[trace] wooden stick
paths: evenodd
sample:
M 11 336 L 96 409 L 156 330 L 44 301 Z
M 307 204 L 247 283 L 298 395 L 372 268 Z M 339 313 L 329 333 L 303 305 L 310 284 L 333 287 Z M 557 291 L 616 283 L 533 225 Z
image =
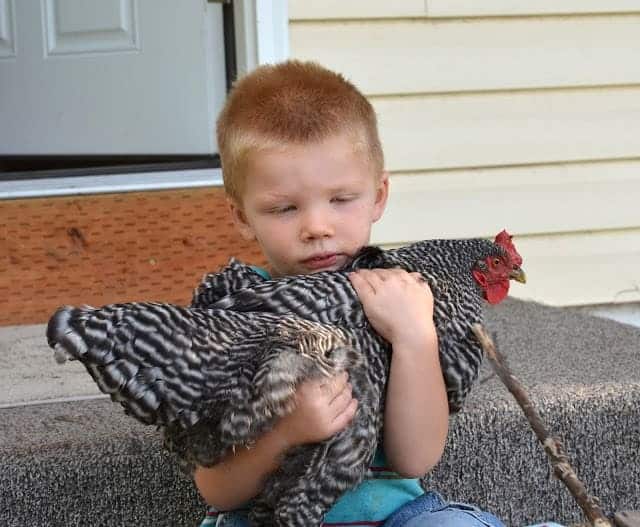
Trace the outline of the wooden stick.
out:
M 556 477 L 564 483 L 578 504 L 593 527 L 613 527 L 598 504 L 599 500 L 595 497 L 589 495 L 584 484 L 577 476 L 570 464 L 561 441 L 557 438 L 551 436 L 537 411 L 534 407 L 523 385 L 511 372 L 496 349 L 491 338 L 480 324 L 474 324 L 473 330 L 498 376 L 519 404 L 545 451 L 553 468 Z

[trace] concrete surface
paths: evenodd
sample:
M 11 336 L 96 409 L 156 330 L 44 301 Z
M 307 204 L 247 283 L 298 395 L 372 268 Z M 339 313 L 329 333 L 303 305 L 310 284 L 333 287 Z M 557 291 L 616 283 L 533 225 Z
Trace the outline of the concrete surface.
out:
M 53 359 L 52 350 L 46 345 L 46 325 L 0 327 L 0 408 L 10 406 L 66 399 L 105 398 L 79 361 L 58 365 Z
M 614 320 L 626 324 L 640 327 L 640 302 L 633 302 L 629 303 L 593 305 L 581 306 L 573 308 L 577 311 L 599 317 Z

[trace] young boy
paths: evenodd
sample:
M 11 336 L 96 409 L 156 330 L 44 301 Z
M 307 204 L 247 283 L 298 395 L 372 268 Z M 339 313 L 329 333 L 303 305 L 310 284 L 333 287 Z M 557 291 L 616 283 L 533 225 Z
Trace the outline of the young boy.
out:
M 369 241 L 372 224 L 383 215 L 389 190 L 375 114 L 367 99 L 344 78 L 313 63 L 290 62 L 259 68 L 236 83 L 218 120 L 217 134 L 230 210 L 235 224 L 244 239 L 257 241 L 269 264 L 261 273 L 275 277 L 339 269 Z M 448 404 L 438 356 L 438 345 L 433 320 L 433 300 L 430 290 L 417 276 L 396 270 L 360 270 L 350 277 L 371 325 L 391 344 L 393 350 L 385 402 L 383 448 L 378 452 L 372 473 L 378 475 L 345 494 L 325 516 L 325 525 L 339 525 L 440 526 L 503 526 L 496 518 L 473 507 L 445 503 L 437 493 L 424 494 L 417 480 L 441 459 L 448 428 Z M 287 450 L 297 445 L 325 440 L 348 425 L 357 409 L 346 374 L 327 380 L 309 380 L 297 387 L 295 411 L 282 418 L 249 449 L 240 449 L 212 468 L 198 467 L 194 479 L 200 494 L 212 508 L 205 525 L 239 526 L 248 525 L 241 512 L 216 513 L 238 509 L 259 493 L 266 477 L 274 470 Z

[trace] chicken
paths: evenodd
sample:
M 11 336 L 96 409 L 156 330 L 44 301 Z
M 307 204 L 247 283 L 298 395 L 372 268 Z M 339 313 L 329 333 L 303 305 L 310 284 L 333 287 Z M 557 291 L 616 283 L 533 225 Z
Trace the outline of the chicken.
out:
M 398 268 L 421 273 L 434 294 L 434 320 L 439 341 L 439 354 L 451 412 L 458 411 L 478 374 L 483 353 L 470 328 L 482 320 L 482 302 L 498 303 L 507 296 L 510 278 L 523 282 L 522 260 L 505 230 L 491 242 L 487 240 L 429 240 L 386 251 L 373 247 L 364 248 L 344 270 L 267 280 L 235 259 L 219 273 L 208 274 L 197 289 L 190 307 L 153 303 L 112 304 L 99 309 L 63 307 L 48 321 L 47 338 L 58 359 L 68 357 L 81 361 L 101 389 L 139 421 L 164 428 L 165 446 L 177 455 L 186 467 L 215 465 L 230 449 L 250 445 L 280 417 L 291 410 L 296 386 L 306 378 L 332 375 L 347 369 L 358 410 L 350 426 L 323 442 L 292 449 L 255 499 L 250 518 L 253 525 L 302 526 L 321 525 L 324 514 L 343 493 L 363 480 L 381 436 L 385 387 L 390 361 L 390 346 L 371 327 L 346 273 L 357 268 Z

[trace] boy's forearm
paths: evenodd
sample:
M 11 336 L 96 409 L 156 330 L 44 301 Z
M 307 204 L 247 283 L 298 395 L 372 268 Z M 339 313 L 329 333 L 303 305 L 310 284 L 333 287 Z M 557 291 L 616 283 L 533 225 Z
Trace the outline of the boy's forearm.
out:
M 437 338 L 434 333 L 421 346 L 416 342 L 398 343 L 393 346 L 391 366 L 386 395 L 384 423 L 384 437 L 385 453 L 393 469 L 406 476 L 417 477 L 426 473 L 439 461 L 443 451 L 448 429 L 448 406 L 445 387 L 440 365 L 437 346 Z
M 241 506 L 260 492 L 268 475 L 278 467 L 281 458 L 289 447 L 282 435 L 274 429 L 261 436 L 251 448 L 239 447 L 235 453 L 230 453 L 223 461 L 212 467 L 197 467 L 194 476 L 194 480 L 197 488 L 205 502 L 219 510 L 232 510 Z

